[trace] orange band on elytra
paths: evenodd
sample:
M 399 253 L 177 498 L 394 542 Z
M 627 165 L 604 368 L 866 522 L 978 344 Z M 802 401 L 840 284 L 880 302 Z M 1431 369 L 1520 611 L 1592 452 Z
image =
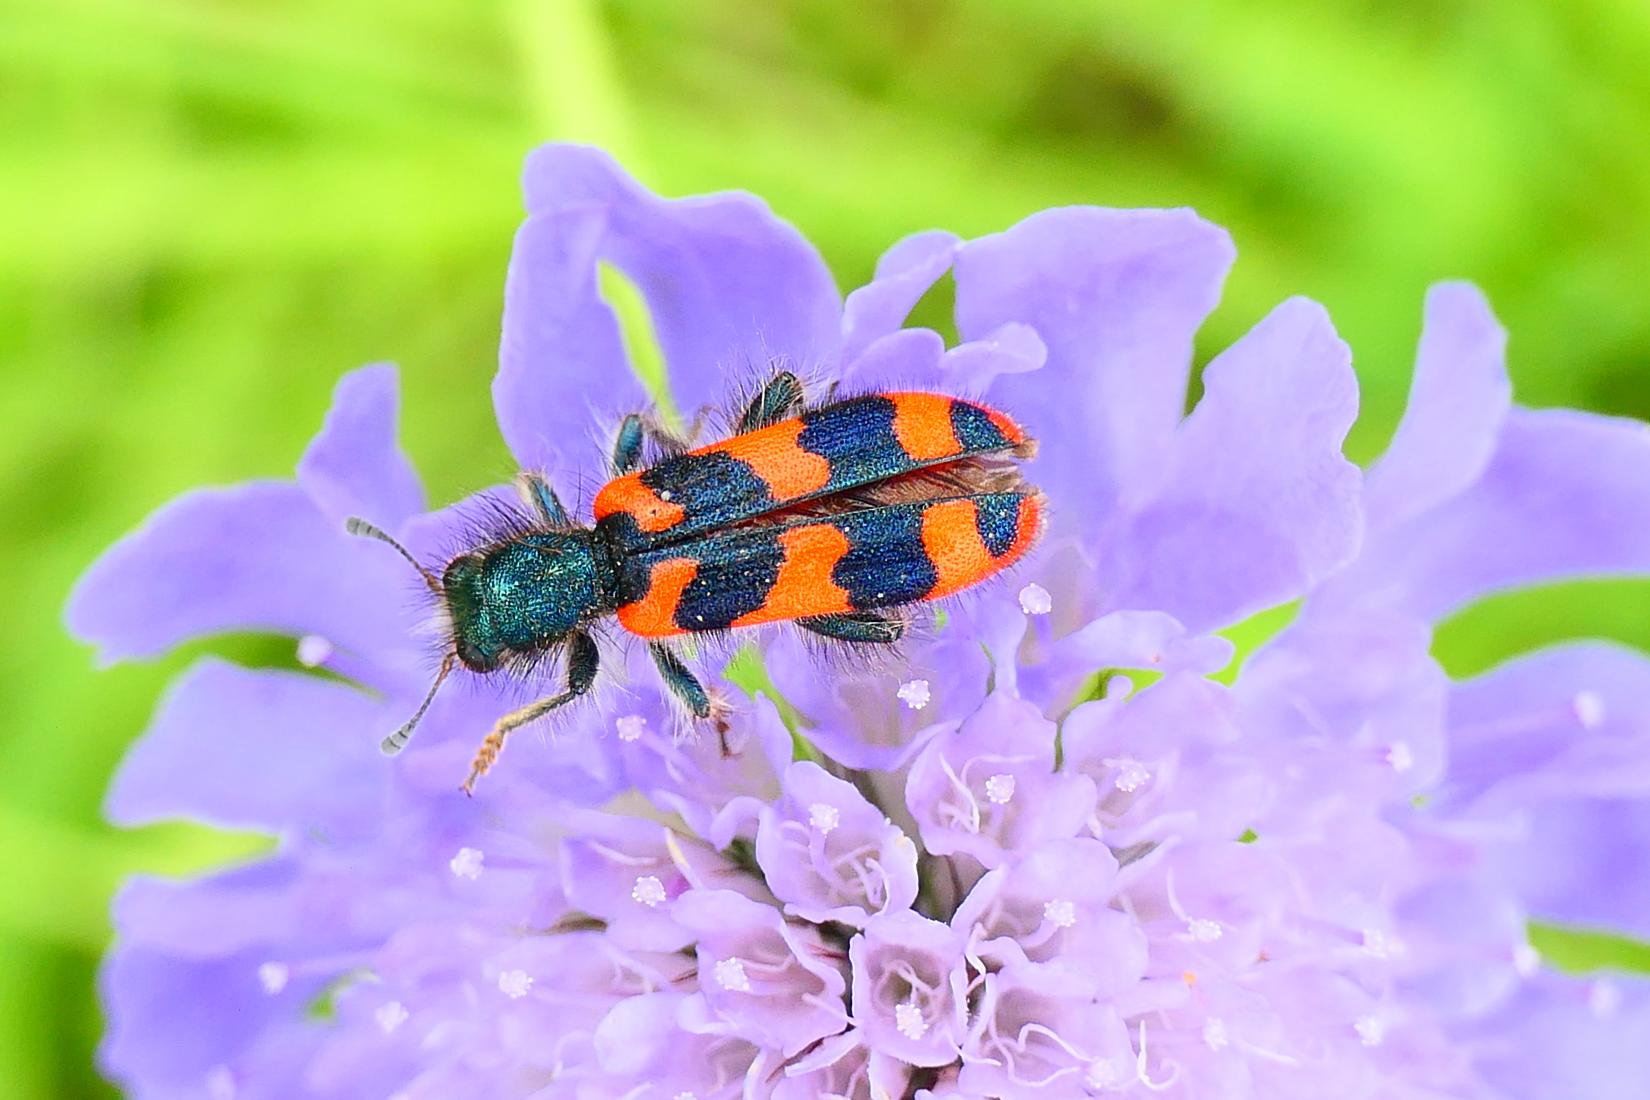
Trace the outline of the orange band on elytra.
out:
M 618 512 L 629 513 L 643 532 L 656 533 L 667 530 L 683 520 L 686 511 L 680 503 L 664 500 L 642 482 L 638 474 L 631 474 L 613 480 L 604 485 L 597 495 L 593 508 L 595 517 L 599 520 Z
M 925 598 L 933 599 L 954 593 L 986 578 L 1006 564 L 992 556 L 980 536 L 977 524 L 977 508 L 973 500 L 955 499 L 932 504 L 923 512 L 922 535 L 924 547 L 936 574 L 936 582 Z
M 737 627 L 788 620 L 802 617 L 850 611 L 849 593 L 834 582 L 831 571 L 851 547 L 846 535 L 829 522 L 795 527 L 782 532 L 777 539 L 784 554 L 776 579 L 761 607 L 734 620 L 731 625 Z
M 908 392 L 888 395 L 894 406 L 893 431 L 902 449 L 914 461 L 927 462 L 959 454 L 964 449 L 955 432 L 951 417 L 953 398 L 930 393 Z
M 641 637 L 663 637 L 687 632 L 675 624 L 674 616 L 686 588 L 698 572 L 698 562 L 688 558 L 670 558 L 653 564 L 650 574 L 648 591 L 641 599 L 617 609 L 617 616 L 626 630 Z
M 791 419 L 728 440 L 704 450 L 724 453 L 747 464 L 766 485 L 776 501 L 790 501 L 818 492 L 828 485 L 831 473 L 830 463 L 825 457 L 803 449 L 797 442 L 805 426 L 800 419 Z

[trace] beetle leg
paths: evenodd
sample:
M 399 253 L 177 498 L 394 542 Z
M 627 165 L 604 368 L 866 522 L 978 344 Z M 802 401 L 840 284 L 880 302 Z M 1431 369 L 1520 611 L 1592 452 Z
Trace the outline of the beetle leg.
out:
M 775 374 L 752 399 L 738 422 L 738 432 L 742 434 L 791 418 L 800 412 L 804 403 L 803 385 L 795 374 L 786 369 Z
M 870 612 L 855 612 L 802 618 L 795 620 L 799 627 L 827 638 L 855 643 L 890 644 L 897 642 L 905 634 L 906 624 L 903 618 L 888 617 Z
M 563 527 L 570 525 L 568 513 L 549 483 L 541 474 L 529 471 L 518 474 L 518 489 L 527 502 L 548 526 Z
M 643 414 L 632 413 L 625 416 L 618 429 L 611 458 L 614 475 L 622 476 L 635 470 L 642 463 L 644 443 L 651 440 L 660 451 L 668 455 L 684 453 L 690 448 L 688 444 Z
M 705 719 L 711 716 L 714 709 L 712 698 L 696 677 L 673 651 L 658 643 L 649 643 L 648 649 L 666 685 L 696 719 Z
M 475 784 L 495 763 L 510 732 L 537 719 L 588 692 L 595 681 L 599 666 L 599 653 L 593 638 L 583 631 L 572 634 L 567 660 L 567 688 L 560 693 L 539 700 L 501 717 L 476 752 L 469 775 L 462 787 L 466 794 L 471 794 Z

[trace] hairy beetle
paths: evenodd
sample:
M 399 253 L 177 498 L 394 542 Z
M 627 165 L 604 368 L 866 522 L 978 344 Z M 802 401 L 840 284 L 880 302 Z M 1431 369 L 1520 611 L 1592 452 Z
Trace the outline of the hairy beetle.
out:
M 611 461 L 615 475 L 594 497 L 594 527 L 575 524 L 543 475 L 524 472 L 517 481 L 535 516 L 452 559 L 437 577 L 388 535 L 361 518 L 349 520 L 349 531 L 390 543 L 413 564 L 443 606 L 450 629 L 439 673 L 415 715 L 381 743 L 391 755 L 404 747 L 442 682 L 457 664 L 482 675 L 563 655 L 567 682 L 562 690 L 501 717 L 478 750 L 463 788 L 468 792 L 496 760 L 508 733 L 585 694 L 596 681 L 600 656 L 590 628 L 611 614 L 625 630 L 645 640 L 663 680 L 693 717 L 715 718 L 718 705 L 664 638 L 788 621 L 825 639 L 876 645 L 897 643 L 908 626 L 900 608 L 957 593 L 1007 568 L 1028 552 L 1042 528 L 1043 498 L 1023 481 L 1013 459 L 1030 457 L 1035 445 L 1010 417 L 972 401 L 925 392 L 872 393 L 807 408 L 800 379 L 782 370 L 753 397 L 728 439 L 687 451 L 633 413 L 620 424 Z M 667 456 L 644 466 L 643 454 L 650 436 Z

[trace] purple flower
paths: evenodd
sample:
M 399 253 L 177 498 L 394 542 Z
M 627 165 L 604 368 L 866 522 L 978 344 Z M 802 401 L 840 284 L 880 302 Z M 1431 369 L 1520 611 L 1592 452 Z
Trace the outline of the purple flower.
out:
M 1185 211 L 1052 210 L 975 242 L 931 232 L 901 241 L 844 301 L 808 243 L 747 195 L 658 200 L 591 149 L 548 147 L 528 161 L 528 211 L 510 267 L 496 404 L 517 460 L 565 480 L 593 467 L 589 425 L 644 402 L 595 279 L 600 262 L 625 271 L 646 299 L 680 409 L 719 400 L 730 373 L 780 358 L 858 387 L 914 385 L 982 393 L 1036 430 L 1042 446 L 1030 476 L 1049 494 L 1049 537 L 1016 576 L 955 603 L 930 635 L 882 665 L 824 665 L 786 630 L 753 634 L 782 701 L 740 696 L 724 737 L 683 738 L 640 649 L 612 640 L 598 697 L 536 740 L 524 730 L 473 801 L 455 790 L 479 734 L 533 684 L 469 683 L 436 699 L 417 742 L 394 762 L 373 748 L 418 702 L 427 678 L 404 562 L 342 534 L 342 517 L 362 513 L 432 561 L 481 501 L 430 513 L 395 439 L 395 374 L 376 366 L 348 375 L 295 480 L 197 492 L 164 509 L 95 564 L 74 595 L 68 621 L 108 659 L 152 655 L 193 637 L 246 628 L 287 634 L 313 676 L 201 660 L 178 680 L 113 781 L 106 809 L 123 824 L 181 816 L 278 836 L 267 859 L 188 882 L 135 879 L 120 894 L 102 986 L 110 1020 L 101 1063 L 134 1097 L 660 1100 L 940 1097 L 1626 1098 L 1642 1091 L 1650 981 L 1627 975 L 1570 977 L 1547 968 L 1525 933 L 1531 918 L 1650 932 L 1650 660 L 1599 642 L 1554 646 L 1454 684 L 1427 652 L 1435 621 L 1486 593 L 1568 577 L 1650 573 L 1650 435 L 1640 423 L 1511 405 L 1500 328 L 1473 288 L 1447 284 L 1430 292 L 1410 408 L 1388 452 L 1364 475 L 1340 454 L 1358 399 L 1348 353 L 1319 306 L 1287 301 L 1209 366 L 1198 407 L 1182 417 L 1193 339 L 1233 260 L 1226 234 Z M 1211 631 L 1295 600 L 1293 621 L 1226 679 L 1233 646 Z M 956 279 L 958 347 L 904 321 L 947 271 Z

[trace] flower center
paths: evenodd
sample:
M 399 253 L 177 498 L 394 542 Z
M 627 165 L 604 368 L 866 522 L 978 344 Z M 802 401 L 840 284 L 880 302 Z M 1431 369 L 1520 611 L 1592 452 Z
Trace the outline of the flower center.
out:
M 840 824 L 840 812 L 838 808 L 826 803 L 817 802 L 810 805 L 809 810 L 809 817 L 810 825 L 822 835 L 827 835 Z
M 901 685 L 896 693 L 898 698 L 911 710 L 920 710 L 927 706 L 931 699 L 930 683 L 925 679 L 914 679 Z
M 533 978 L 523 970 L 513 969 L 502 972 L 499 976 L 498 982 L 499 988 L 504 994 L 513 999 L 518 999 L 525 996 L 533 986 Z
M 478 878 L 483 868 L 484 854 L 481 850 L 469 847 L 463 847 L 450 859 L 449 866 L 452 874 L 457 877 L 470 880 L 474 880 Z
M 926 1033 L 928 1026 L 919 1007 L 912 998 L 895 1005 L 895 1025 L 900 1034 L 912 1040 L 920 1040 Z
M 1070 900 L 1057 899 L 1046 902 L 1043 911 L 1045 919 L 1059 928 L 1071 928 L 1076 922 L 1077 917 L 1075 905 Z
M 985 781 L 985 790 L 988 800 L 994 804 L 1001 805 L 1007 804 L 1013 797 L 1016 789 L 1016 780 L 1014 776 L 1009 774 L 994 774 Z
M 646 720 L 640 715 L 626 715 L 615 719 L 615 730 L 620 741 L 627 743 L 633 743 L 640 739 L 646 725 Z
M 271 961 L 261 964 L 258 968 L 257 973 L 259 981 L 266 994 L 273 995 L 278 994 L 286 987 L 290 974 L 290 968 L 284 963 Z
M 1023 612 L 1028 615 L 1046 615 L 1052 611 L 1052 598 L 1048 590 L 1033 581 L 1024 586 L 1019 592 L 1018 601 Z

